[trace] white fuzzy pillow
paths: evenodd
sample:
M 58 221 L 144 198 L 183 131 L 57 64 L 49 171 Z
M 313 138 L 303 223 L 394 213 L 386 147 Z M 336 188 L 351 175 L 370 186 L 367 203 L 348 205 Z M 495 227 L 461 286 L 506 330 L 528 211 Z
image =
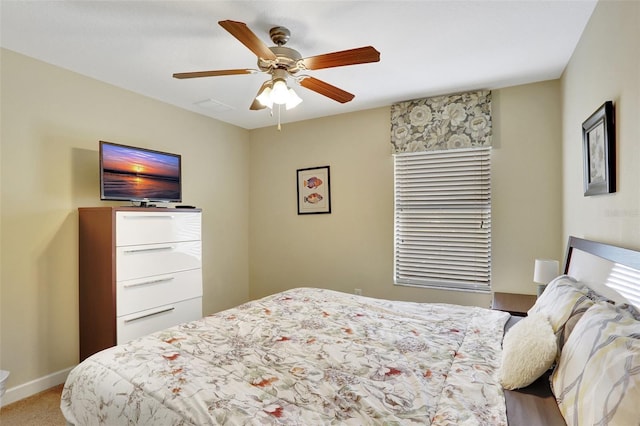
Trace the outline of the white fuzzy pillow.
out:
M 514 325 L 506 334 L 503 341 L 502 363 L 499 374 L 500 382 L 505 389 L 516 389 L 528 386 L 538 378 L 552 366 L 557 354 L 557 340 L 552 327 L 547 316 L 543 314 L 535 313 L 524 318 Z

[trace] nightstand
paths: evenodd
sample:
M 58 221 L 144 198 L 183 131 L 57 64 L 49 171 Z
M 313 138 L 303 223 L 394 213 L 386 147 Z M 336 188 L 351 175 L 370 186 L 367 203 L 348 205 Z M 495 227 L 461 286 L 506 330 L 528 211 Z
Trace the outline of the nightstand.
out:
M 497 292 L 493 294 L 492 309 L 497 310 L 505 311 L 515 316 L 526 316 L 528 311 L 535 303 L 538 298 L 534 295 Z

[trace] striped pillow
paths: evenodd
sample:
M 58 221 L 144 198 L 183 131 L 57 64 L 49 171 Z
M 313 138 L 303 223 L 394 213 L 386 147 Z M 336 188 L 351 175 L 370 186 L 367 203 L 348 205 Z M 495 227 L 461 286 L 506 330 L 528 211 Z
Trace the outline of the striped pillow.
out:
M 561 412 L 568 425 L 638 425 L 640 420 L 638 408 L 640 400 L 640 322 L 633 317 L 629 311 L 605 302 L 598 302 L 586 311 L 575 327 L 562 350 L 558 364 L 551 378 L 552 389 Z
M 584 291 L 586 298 L 582 297 L 579 299 L 573 307 L 564 325 L 560 326 L 556 334 L 558 341 L 558 348 L 560 352 L 573 329 L 584 313 L 596 302 L 602 302 L 613 303 L 612 301 L 605 297 L 586 287 L 580 291 Z
M 533 307 L 528 311 L 528 315 L 532 315 L 537 313 L 547 315 L 558 340 L 559 347 L 560 349 L 568 337 L 573 327 L 582 314 L 595 303 L 590 297 L 591 290 L 571 277 L 563 275 L 550 282 L 544 291 L 537 300 Z

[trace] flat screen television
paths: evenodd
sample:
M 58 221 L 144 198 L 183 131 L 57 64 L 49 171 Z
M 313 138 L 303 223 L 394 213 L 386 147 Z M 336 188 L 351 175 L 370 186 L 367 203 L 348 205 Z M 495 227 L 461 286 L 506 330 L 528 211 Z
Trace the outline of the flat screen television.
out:
M 150 202 L 182 202 L 181 173 L 181 155 L 118 144 L 104 141 L 100 141 L 99 157 L 100 161 L 100 182 L 101 200 L 118 200 L 134 202 L 140 202 L 140 205 L 146 205 Z

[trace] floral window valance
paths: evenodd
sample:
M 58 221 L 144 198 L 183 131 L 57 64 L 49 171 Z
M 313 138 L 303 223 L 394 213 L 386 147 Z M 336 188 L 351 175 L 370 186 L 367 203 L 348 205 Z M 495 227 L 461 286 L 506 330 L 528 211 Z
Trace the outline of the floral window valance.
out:
M 486 90 L 434 97 L 403 102 L 392 105 L 391 110 L 391 139 L 392 149 L 394 153 L 442 150 L 491 146 L 492 132 L 491 109 L 491 92 Z

